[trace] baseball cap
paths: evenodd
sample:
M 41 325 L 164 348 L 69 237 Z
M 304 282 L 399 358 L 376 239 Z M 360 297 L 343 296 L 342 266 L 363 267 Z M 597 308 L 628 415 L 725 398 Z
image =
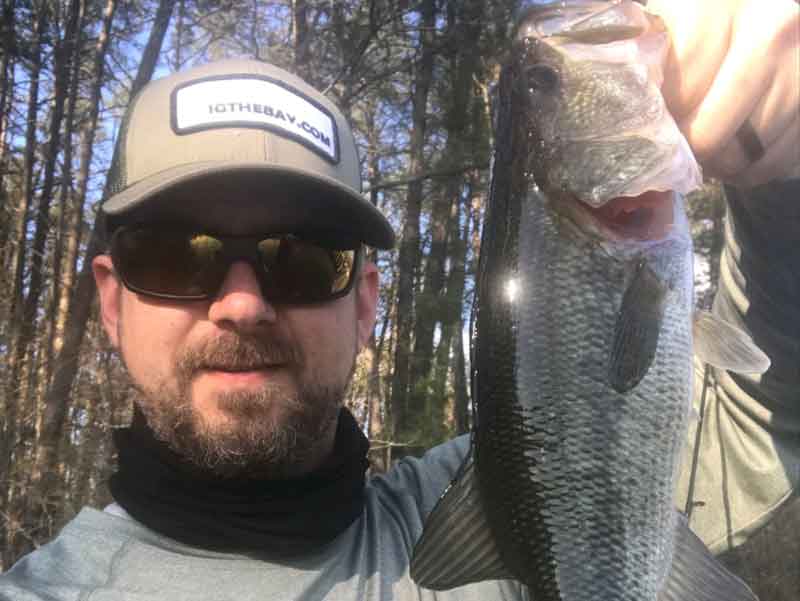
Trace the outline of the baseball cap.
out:
M 330 100 L 298 77 L 271 64 L 253 60 L 231 59 L 213 62 L 149 82 L 131 102 L 121 124 L 118 154 L 109 174 L 110 194 L 102 204 L 109 230 L 126 223 L 182 221 L 233 235 L 319 231 L 338 234 L 378 248 L 392 248 L 395 234 L 386 217 L 361 194 L 360 167 L 353 134 L 345 117 Z

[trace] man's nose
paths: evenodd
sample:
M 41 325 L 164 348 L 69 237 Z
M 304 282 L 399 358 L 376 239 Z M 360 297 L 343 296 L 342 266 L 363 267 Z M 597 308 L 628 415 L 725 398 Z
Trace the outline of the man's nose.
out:
M 209 308 L 209 320 L 223 327 L 232 327 L 242 331 L 251 331 L 275 322 L 277 316 L 274 306 L 263 297 L 258 279 L 253 269 L 247 262 L 237 261 L 231 265 L 221 287 Z

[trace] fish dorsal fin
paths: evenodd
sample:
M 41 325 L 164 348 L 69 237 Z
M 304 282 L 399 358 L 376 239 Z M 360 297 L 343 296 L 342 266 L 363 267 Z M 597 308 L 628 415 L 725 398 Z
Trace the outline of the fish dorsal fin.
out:
M 664 313 L 664 301 L 667 289 L 644 261 L 638 268 L 623 296 L 616 323 L 613 342 L 610 354 L 608 377 L 609 383 L 616 391 L 623 393 L 632 389 L 640 382 L 651 366 L 657 349 L 658 340 Z
M 456 477 L 444 493 L 427 519 L 422 535 L 416 544 L 412 556 L 410 570 L 411 577 L 418 585 L 435 590 L 444 590 L 477 581 L 512 578 L 503 565 L 487 520 L 477 481 L 471 452 L 465 459 Z
M 658 601 L 758 601 L 757 597 L 745 583 L 726 569 L 711 553 L 701 540 L 690 530 L 686 518 L 680 513 L 678 521 L 675 547 L 671 569 L 658 597 Z
M 694 315 L 693 326 L 694 352 L 703 361 L 715 367 L 739 373 L 764 373 L 770 366 L 771 362 L 767 355 L 757 346 L 748 333 L 707 311 L 697 310 Z

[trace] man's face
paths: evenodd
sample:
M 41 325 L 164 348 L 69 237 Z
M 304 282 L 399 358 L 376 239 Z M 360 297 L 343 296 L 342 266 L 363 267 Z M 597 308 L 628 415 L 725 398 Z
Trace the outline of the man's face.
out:
M 118 349 L 140 394 L 139 405 L 157 436 L 195 464 L 223 475 L 258 475 L 264 477 L 285 477 L 305 473 L 320 464 L 332 449 L 338 411 L 352 372 L 356 355 L 368 338 L 374 324 L 378 279 L 376 267 L 369 262 L 362 267 L 356 287 L 347 296 L 329 302 L 300 306 L 274 305 L 264 299 L 252 267 L 244 262 L 233 263 L 216 297 L 207 301 L 176 301 L 150 298 L 127 290 L 117 278 L 109 255 L 100 255 L 92 263 L 99 293 L 104 326 L 114 346 Z

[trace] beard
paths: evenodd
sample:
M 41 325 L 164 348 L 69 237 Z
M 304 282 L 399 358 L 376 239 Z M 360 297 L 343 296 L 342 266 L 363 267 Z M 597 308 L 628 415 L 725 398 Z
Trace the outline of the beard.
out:
M 151 389 L 139 388 L 140 396 L 137 402 L 155 436 L 193 466 L 221 477 L 230 478 L 238 477 L 279 479 L 297 475 L 319 454 L 319 445 L 336 426 L 339 412 L 355 367 L 355 351 L 349 372 L 344 378 L 331 376 L 325 381 L 316 370 L 310 374 L 302 352 L 290 344 L 272 337 L 268 342 L 256 336 L 228 333 L 216 339 L 183 351 L 176 360 L 177 387 L 163 383 Z M 258 391 L 233 391 L 217 394 L 216 404 L 228 419 L 211 425 L 193 403 L 191 389 L 193 377 L 202 369 L 240 370 L 257 369 L 277 363 L 296 374 L 297 390 L 289 391 L 283 386 L 267 383 Z

